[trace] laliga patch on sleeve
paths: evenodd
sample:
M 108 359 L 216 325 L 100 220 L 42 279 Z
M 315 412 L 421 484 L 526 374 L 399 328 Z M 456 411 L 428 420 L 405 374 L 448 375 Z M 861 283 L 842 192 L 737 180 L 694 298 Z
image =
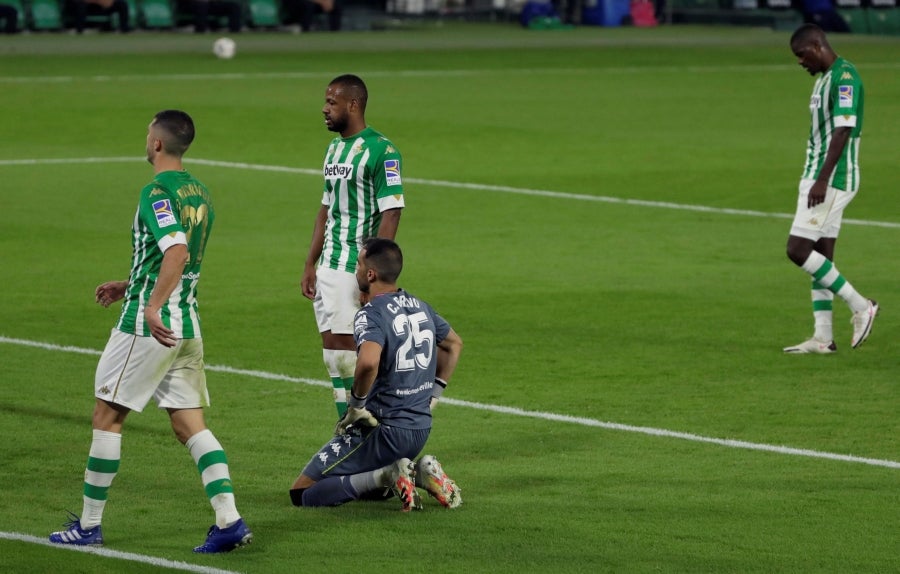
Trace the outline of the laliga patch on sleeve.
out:
M 157 201 L 152 204 L 152 207 L 159 227 L 162 228 L 175 224 L 176 220 L 172 208 L 171 203 L 169 199 L 162 199 L 164 200 Z
M 839 88 L 839 98 L 838 107 L 844 108 L 845 107 L 853 107 L 853 87 L 841 85 Z
M 400 160 L 397 159 L 384 160 L 384 165 L 386 180 L 386 184 L 389 186 L 401 185 L 400 164 Z

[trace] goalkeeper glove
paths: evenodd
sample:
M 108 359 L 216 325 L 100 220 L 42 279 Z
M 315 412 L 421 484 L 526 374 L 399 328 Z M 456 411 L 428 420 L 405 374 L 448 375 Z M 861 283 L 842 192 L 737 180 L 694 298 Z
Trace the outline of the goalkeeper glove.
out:
M 351 396 L 346 413 L 338 422 L 335 428 L 335 435 L 345 435 L 348 427 L 354 424 L 358 426 L 375 427 L 379 424 L 376 418 L 365 407 L 365 397 L 358 397 L 351 392 Z

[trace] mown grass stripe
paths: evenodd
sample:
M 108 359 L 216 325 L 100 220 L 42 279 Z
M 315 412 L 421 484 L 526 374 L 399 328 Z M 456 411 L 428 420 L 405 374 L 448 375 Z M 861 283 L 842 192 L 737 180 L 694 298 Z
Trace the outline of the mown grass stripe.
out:
M 690 433 L 650 427 L 643 427 L 546 412 L 532 411 L 516 408 L 454 399 L 444 396 L 440 403 L 504 414 L 627 432 L 712 444 L 726 447 L 768 452 L 780 454 L 832 460 L 890 468 L 900 469 L 900 462 L 891 460 L 871 458 L 798 448 L 703 436 Z M 208 371 L 219 372 L 255 378 L 304 384 L 332 388 L 331 382 L 297 377 L 257 370 L 239 369 L 222 365 L 205 365 Z M 101 355 L 100 351 L 70 346 L 62 346 L 49 343 L 12 338 L 0 335 L 0 343 L 40 348 L 51 351 L 70 352 L 93 355 Z
M 484 184 L 415 178 L 404 178 L 407 182 L 427 186 L 473 190 L 593 202 L 620 204 L 633 206 L 679 210 L 726 215 L 781 219 L 793 219 L 793 214 L 698 205 L 571 193 L 546 190 Z M 192 158 L 186 158 L 184 163 L 258 171 L 291 173 L 321 177 L 321 169 L 316 169 Z M 144 162 L 146 158 L 130 157 L 93 157 L 89 158 L 22 159 L 0 160 L 0 166 L 58 164 Z M 845 218 L 842 223 L 849 225 L 900 229 L 900 222 L 875 221 Z

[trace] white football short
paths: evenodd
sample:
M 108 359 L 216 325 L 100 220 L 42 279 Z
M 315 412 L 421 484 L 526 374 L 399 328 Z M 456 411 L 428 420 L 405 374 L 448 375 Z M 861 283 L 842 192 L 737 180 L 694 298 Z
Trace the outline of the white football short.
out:
M 359 299 L 360 293 L 355 274 L 320 266 L 317 270 L 316 294 L 313 303 L 313 307 L 319 332 L 330 331 L 335 334 L 344 335 L 352 335 L 354 318 L 359 306 Z
M 95 379 L 95 396 L 100 399 L 127 407 L 140 413 L 152 397 L 160 408 L 196 408 L 210 405 L 204 369 L 202 338 L 180 339 L 173 348 L 165 347 L 151 337 L 136 336 L 114 329 L 98 363 Z
M 807 207 L 808 195 L 815 180 L 803 179 L 800 183 L 796 212 L 791 228 L 790 235 L 801 237 L 817 242 L 820 238 L 837 238 L 840 229 L 844 210 L 855 196 L 857 192 L 849 192 L 829 187 L 827 188 L 824 202 L 812 208 Z

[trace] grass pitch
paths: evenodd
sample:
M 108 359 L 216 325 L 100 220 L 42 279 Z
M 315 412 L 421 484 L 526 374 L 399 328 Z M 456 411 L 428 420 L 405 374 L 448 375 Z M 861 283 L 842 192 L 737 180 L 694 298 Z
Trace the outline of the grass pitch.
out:
M 849 280 L 884 307 L 868 343 L 852 352 L 848 310 L 836 301 L 837 356 L 785 357 L 780 348 L 810 336 L 809 282 L 783 255 L 808 128 L 807 104 L 812 82 L 787 49 L 788 34 L 766 30 L 704 28 L 524 30 L 512 24 L 429 26 L 399 32 L 240 36 L 235 60 L 218 62 L 211 54 L 212 37 L 148 33 L 128 37 L 35 35 L 0 39 L 0 82 L 5 114 L 0 141 L 0 326 L 2 466 L 0 569 L 10 572 L 147 572 L 165 569 L 259 573 L 427 570 L 438 572 L 888 572 L 900 570 L 897 551 L 900 455 L 896 244 L 900 226 L 894 196 L 900 89 L 895 38 L 832 37 L 837 52 L 857 64 L 867 88 L 862 190 L 847 212 L 835 259 Z M 358 73 L 369 83 L 368 123 L 387 134 L 403 153 L 407 205 L 398 235 L 408 261 L 401 284 L 433 304 L 459 331 L 467 345 L 428 446 L 462 487 L 465 504 L 447 513 L 432 500 L 423 513 L 401 516 L 390 503 L 355 503 L 336 509 L 293 509 L 286 490 L 309 456 L 326 440 L 335 418 L 329 390 L 313 383 L 326 379 L 311 309 L 297 287 L 321 191 L 320 161 L 329 138 L 320 114 L 326 82 L 344 71 Z M 185 163 L 215 194 L 217 221 L 205 262 L 200 294 L 212 401 L 207 420 L 228 453 L 239 507 L 257 536 L 253 546 L 225 556 L 194 556 L 213 517 L 190 457 L 171 435 L 165 415 L 150 407 L 126 423 L 122 462 L 103 521 L 107 548 L 128 556 L 81 554 L 28 542 L 58 528 L 67 509 L 80 511 L 81 478 L 90 440 L 93 371 L 117 312 L 93 304 L 95 285 L 128 275 L 129 228 L 139 190 L 152 176 L 142 159 L 146 126 L 156 110 L 179 107 L 193 114 L 199 133 Z M 24 345 L 24 341 L 76 347 L 87 352 Z M 280 381 L 246 371 L 287 375 Z

